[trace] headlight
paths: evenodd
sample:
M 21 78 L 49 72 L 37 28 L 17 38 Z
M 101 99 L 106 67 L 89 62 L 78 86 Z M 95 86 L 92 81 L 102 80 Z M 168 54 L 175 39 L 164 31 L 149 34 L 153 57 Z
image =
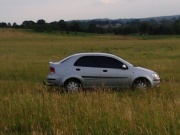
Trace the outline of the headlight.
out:
M 159 75 L 157 73 L 153 73 L 152 76 L 154 80 L 160 79 Z

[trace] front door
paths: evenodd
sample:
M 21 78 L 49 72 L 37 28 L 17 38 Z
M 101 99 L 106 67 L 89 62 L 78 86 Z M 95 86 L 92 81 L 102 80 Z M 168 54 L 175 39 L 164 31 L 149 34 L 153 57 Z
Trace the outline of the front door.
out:
M 123 66 L 124 64 L 118 60 L 115 59 L 110 57 L 100 56 L 102 57 L 99 57 L 100 63 L 100 65 L 101 69 L 100 67 L 101 81 L 102 85 L 110 87 L 125 87 L 129 85 L 128 83 L 129 81 L 130 74 L 128 68 L 123 68 Z
M 102 85 L 104 85 L 110 87 L 125 87 L 129 85 L 128 83 L 129 81 L 129 72 L 130 71 L 121 69 L 107 68 L 102 68 L 101 71 L 101 79 Z

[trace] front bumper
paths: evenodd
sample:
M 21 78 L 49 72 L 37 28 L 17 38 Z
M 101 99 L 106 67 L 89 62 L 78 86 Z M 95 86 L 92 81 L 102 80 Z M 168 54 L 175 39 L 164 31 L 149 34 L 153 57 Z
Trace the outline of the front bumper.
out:
M 157 80 L 153 80 L 152 87 L 152 88 L 157 87 L 161 86 L 160 85 L 160 79 L 155 79 Z

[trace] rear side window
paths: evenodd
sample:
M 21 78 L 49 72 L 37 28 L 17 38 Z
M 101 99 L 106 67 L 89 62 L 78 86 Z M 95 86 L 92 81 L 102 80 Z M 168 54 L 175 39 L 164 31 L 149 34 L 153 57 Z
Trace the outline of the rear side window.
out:
M 84 56 L 80 58 L 74 63 L 74 66 L 87 67 L 98 67 L 98 61 L 97 56 Z

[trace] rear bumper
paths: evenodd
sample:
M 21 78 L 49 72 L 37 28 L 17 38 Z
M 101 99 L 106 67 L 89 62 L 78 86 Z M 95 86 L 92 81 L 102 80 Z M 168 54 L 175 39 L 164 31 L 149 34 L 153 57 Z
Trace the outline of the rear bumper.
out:
M 53 84 L 46 82 L 48 81 L 43 81 L 43 84 L 47 86 L 55 86 Z
M 54 74 L 49 74 L 47 77 L 47 81 L 46 85 L 49 86 L 62 86 L 61 80 L 58 78 L 60 77 Z

